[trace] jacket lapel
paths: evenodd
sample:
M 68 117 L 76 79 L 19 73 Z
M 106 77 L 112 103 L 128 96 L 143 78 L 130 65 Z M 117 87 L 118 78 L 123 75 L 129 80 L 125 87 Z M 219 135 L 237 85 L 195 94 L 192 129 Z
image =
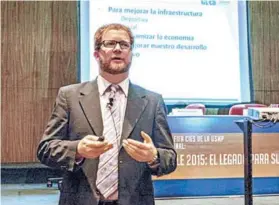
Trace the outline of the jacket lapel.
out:
M 97 83 L 97 81 L 95 80 L 91 82 L 85 85 L 85 86 L 80 92 L 80 97 L 79 102 L 85 116 L 88 122 L 89 123 L 93 133 L 98 136 L 101 136 L 103 131 L 103 125 L 101 111 L 99 93 Z M 83 171 L 87 178 L 89 183 L 92 190 L 96 189 L 94 183 L 96 179 L 96 174 L 98 166 L 98 159 L 86 159 L 82 165 L 82 167 Z
M 96 79 L 94 81 L 87 84 L 85 86 L 80 92 L 80 105 L 87 120 L 93 132 L 94 133 L 98 136 L 102 135 L 103 130 L 102 113 L 101 115 L 100 101 L 98 88 Z
M 128 95 L 127 104 L 124 121 L 123 126 L 123 131 L 122 133 L 120 145 L 122 145 L 122 141 L 127 138 L 128 138 L 133 129 L 138 121 L 146 106 L 148 102 L 148 101 L 144 92 L 136 86 L 130 83 Z

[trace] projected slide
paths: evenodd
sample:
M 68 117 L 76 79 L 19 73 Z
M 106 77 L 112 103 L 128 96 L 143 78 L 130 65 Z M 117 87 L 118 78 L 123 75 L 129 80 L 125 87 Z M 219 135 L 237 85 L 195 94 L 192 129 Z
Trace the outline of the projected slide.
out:
M 241 94 L 241 72 L 239 36 L 239 13 L 237 1 L 223 1 L 171 0 L 167 1 L 153 0 L 144 1 L 136 0 L 123 1 L 107 0 L 91 0 L 89 9 L 90 39 L 90 80 L 95 78 L 98 73 L 98 67 L 93 57 L 94 47 L 94 34 L 98 28 L 104 24 L 113 23 L 119 23 L 124 24 L 130 27 L 135 37 L 135 42 L 133 50 L 133 60 L 130 72 L 130 77 L 132 82 L 151 90 L 162 94 L 167 103 L 175 102 L 174 103 L 194 101 L 205 102 L 236 102 L 243 101 Z

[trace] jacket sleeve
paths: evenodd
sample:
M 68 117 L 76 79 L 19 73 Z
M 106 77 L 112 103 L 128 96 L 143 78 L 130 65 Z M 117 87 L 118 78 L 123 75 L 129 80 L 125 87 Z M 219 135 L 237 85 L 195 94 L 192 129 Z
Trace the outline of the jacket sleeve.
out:
M 158 167 L 154 170 L 153 168 L 152 170 L 152 174 L 159 176 L 160 176 L 171 173 L 172 172 L 176 169 L 177 165 L 177 154 L 174 148 L 173 141 L 173 140 L 167 120 L 167 114 L 166 107 L 161 96 L 160 97 L 160 98 L 157 105 L 155 116 L 155 120 L 154 124 L 152 138 L 153 136 L 153 142 L 158 151 L 159 159 L 160 162 Z
M 79 167 L 75 162 L 76 151 L 79 140 L 73 141 L 69 140 L 69 125 L 70 113 L 68 107 L 66 96 L 63 88 L 60 88 L 58 93 L 54 107 L 49 121 L 45 130 L 42 138 L 37 149 L 37 156 L 41 163 L 54 168 L 59 168 L 63 170 L 74 171 L 78 169 Z

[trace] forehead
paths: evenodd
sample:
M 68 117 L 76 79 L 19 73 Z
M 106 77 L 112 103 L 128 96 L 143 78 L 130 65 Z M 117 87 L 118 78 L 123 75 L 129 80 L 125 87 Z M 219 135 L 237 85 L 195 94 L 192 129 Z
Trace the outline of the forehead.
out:
M 105 32 L 102 37 L 102 40 L 124 40 L 129 42 L 130 40 L 129 36 L 127 32 L 123 30 L 109 30 Z

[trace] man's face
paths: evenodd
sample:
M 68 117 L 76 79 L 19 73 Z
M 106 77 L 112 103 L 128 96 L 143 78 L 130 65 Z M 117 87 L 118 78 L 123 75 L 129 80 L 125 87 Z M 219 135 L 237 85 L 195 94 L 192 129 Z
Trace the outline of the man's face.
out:
M 99 63 L 101 71 L 103 71 L 112 74 L 119 74 L 123 73 L 128 72 L 128 71 L 130 67 L 132 58 L 132 54 L 130 44 L 130 40 L 129 36 L 126 31 L 122 30 L 110 30 L 103 34 L 102 38 L 102 42 L 103 42 L 98 51 L 95 51 L 94 55 Z

